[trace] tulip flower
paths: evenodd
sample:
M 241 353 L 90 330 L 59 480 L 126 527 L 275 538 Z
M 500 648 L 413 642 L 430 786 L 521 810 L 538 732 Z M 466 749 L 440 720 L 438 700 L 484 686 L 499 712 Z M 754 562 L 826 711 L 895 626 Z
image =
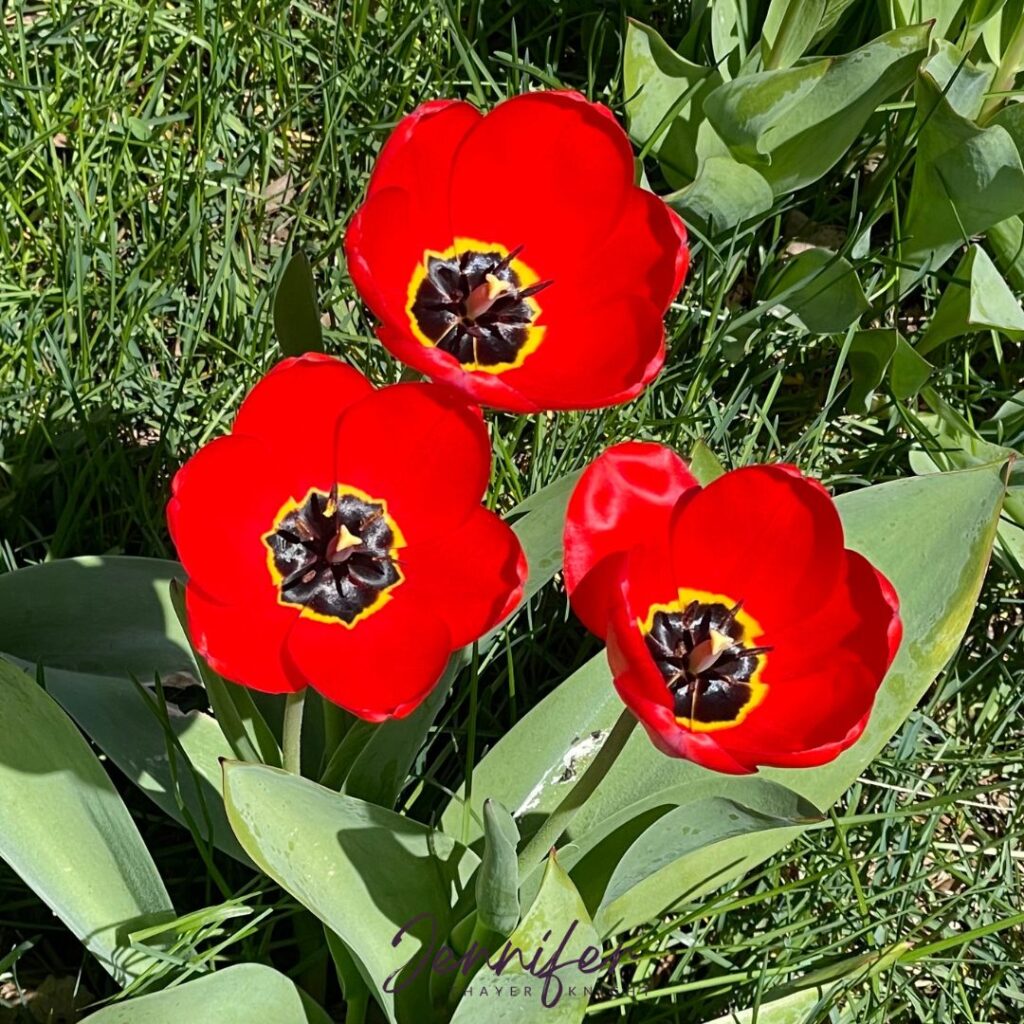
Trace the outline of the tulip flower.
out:
M 632 399 L 657 375 L 664 361 L 663 316 L 686 276 L 688 253 L 684 223 L 657 196 L 634 185 L 634 159 L 628 140 L 609 110 L 571 91 L 529 93 L 503 102 L 486 115 L 460 100 L 427 102 L 401 121 L 381 150 L 365 199 L 348 228 L 345 245 L 351 279 L 381 324 L 377 334 L 391 353 L 414 369 L 462 390 L 480 404 L 517 412 L 602 407 Z
M 410 382 L 376 390 L 354 369 L 331 357 L 312 354 L 280 362 L 245 398 L 229 434 L 202 447 L 174 476 L 168 523 L 187 575 L 186 606 L 191 637 L 200 655 L 225 678 L 257 690 L 286 694 L 310 686 L 338 705 L 370 721 L 409 714 L 433 688 L 453 651 L 474 641 L 502 620 L 519 602 L 526 574 L 525 558 L 513 531 L 497 516 L 480 505 L 490 473 L 490 444 L 482 416 L 446 387 Z
M 702 488 L 679 457 L 660 445 L 629 442 L 608 449 L 583 474 L 569 503 L 565 533 L 565 578 L 573 609 L 590 629 L 606 639 L 615 688 L 661 750 L 723 772 L 750 773 L 760 766 L 804 767 L 828 762 L 856 741 L 866 726 L 876 694 L 900 644 L 899 600 L 891 584 L 864 556 L 845 547 L 842 524 L 832 498 L 822 486 L 790 465 L 763 465 L 734 470 Z

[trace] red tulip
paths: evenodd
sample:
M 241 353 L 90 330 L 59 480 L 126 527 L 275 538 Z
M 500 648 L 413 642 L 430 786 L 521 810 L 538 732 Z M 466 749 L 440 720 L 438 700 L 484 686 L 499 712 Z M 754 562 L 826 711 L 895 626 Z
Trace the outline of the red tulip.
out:
M 293 692 L 308 685 L 355 714 L 372 721 L 407 715 L 437 683 L 451 652 L 479 638 L 515 607 L 521 596 L 527 568 L 516 536 L 499 517 L 479 505 L 490 475 L 490 445 L 482 416 L 446 388 L 413 382 L 375 390 L 356 370 L 328 356 L 310 355 L 281 361 L 251 392 L 237 413 L 231 433 L 204 446 L 174 477 L 168 524 L 188 576 L 186 609 L 195 648 L 217 672 L 233 681 L 264 692 Z
M 634 398 L 658 373 L 664 361 L 663 315 L 682 284 L 688 264 L 686 232 L 681 220 L 656 196 L 635 186 L 633 155 L 627 138 L 608 109 L 573 92 L 537 92 L 506 100 L 485 116 L 463 101 L 437 101 L 424 104 L 400 122 L 381 151 L 365 200 L 347 229 L 346 248 L 350 273 L 363 298 L 381 321 L 378 336 L 396 357 L 423 373 L 461 389 L 482 404 L 515 411 L 604 407 Z
M 788 465 L 755 466 L 729 472 L 702 489 L 678 455 L 656 444 L 627 442 L 609 449 L 587 468 L 570 500 L 565 531 L 565 577 L 572 607 L 591 630 L 605 638 L 616 689 L 662 751 L 723 772 L 748 773 L 760 766 L 802 767 L 826 763 L 856 741 L 865 728 L 877 692 L 899 646 L 902 633 L 896 593 L 888 580 L 861 555 L 844 546 L 843 528 L 832 498 L 821 485 Z

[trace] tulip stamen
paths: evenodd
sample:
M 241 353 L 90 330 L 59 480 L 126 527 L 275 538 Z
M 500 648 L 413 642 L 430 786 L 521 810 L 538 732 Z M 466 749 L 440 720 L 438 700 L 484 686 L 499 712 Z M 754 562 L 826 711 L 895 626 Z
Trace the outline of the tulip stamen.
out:
M 541 309 L 534 297 L 553 282 L 541 280 L 518 258 L 523 246 L 507 251 L 498 247 L 489 250 L 481 243 L 472 243 L 440 253 L 428 252 L 413 278 L 408 309 L 410 320 L 421 341 L 450 354 L 466 368 L 494 371 L 517 365 L 540 343 L 544 328 L 535 324 Z
M 395 555 L 400 533 L 381 505 L 337 486 L 328 494 L 311 489 L 303 503 L 289 503 L 279 516 L 273 530 L 263 537 L 269 549 L 269 564 L 283 604 L 302 607 L 304 614 L 327 621 L 339 621 L 350 626 L 382 603 L 388 591 L 403 580 Z
M 756 676 L 770 647 L 746 645 L 744 624 L 739 617 L 742 601 L 729 607 L 724 604 L 692 601 L 679 611 L 657 610 L 644 637 L 646 645 L 672 696 L 677 720 L 693 723 L 696 727 L 720 724 L 736 724 L 755 698 Z

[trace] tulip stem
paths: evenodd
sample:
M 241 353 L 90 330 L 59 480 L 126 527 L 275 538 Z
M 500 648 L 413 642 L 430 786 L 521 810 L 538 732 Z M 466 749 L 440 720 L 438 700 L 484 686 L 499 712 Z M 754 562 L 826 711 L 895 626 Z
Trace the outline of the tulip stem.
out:
M 301 776 L 301 738 L 304 706 L 305 702 L 305 688 L 286 695 L 283 722 L 283 767 L 287 771 Z
M 599 785 L 625 746 L 637 723 L 637 719 L 629 709 L 624 709 L 591 763 L 573 787 L 542 825 L 520 854 L 518 860 L 520 880 L 524 879 L 545 858 L 561 837 L 575 816 Z

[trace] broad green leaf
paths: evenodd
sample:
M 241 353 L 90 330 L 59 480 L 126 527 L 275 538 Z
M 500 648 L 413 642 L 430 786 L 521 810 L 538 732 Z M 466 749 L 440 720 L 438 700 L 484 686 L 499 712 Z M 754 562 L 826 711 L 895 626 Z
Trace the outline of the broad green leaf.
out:
M 935 20 L 934 35 L 937 39 L 945 36 L 954 24 L 954 20 L 964 5 L 964 0 L 887 0 L 879 6 L 890 16 L 890 22 L 895 28 Z
M 313 913 L 344 943 L 391 1022 L 419 1019 L 428 996 L 429 972 L 423 961 L 432 957 L 437 944 L 444 941 L 451 927 L 450 906 L 478 864 L 477 857 L 441 833 L 378 806 L 331 791 L 298 776 L 265 766 L 231 761 L 224 765 L 225 798 L 229 819 L 243 848 L 259 867 Z
M 625 107 L 630 134 L 639 147 L 646 146 L 652 137 L 657 137 L 650 151 L 659 158 L 664 175 L 671 185 L 678 186 L 690 181 L 697 176 L 697 133 L 703 118 L 702 103 L 707 94 L 724 80 L 720 71 L 692 63 L 675 52 L 655 30 L 630 19 L 628 23 L 623 64 L 624 92 L 628 101 Z
M 931 433 L 931 442 L 923 448 L 915 448 L 910 452 L 909 461 L 914 472 L 921 475 L 931 473 L 968 468 L 998 462 L 1015 462 L 1015 466 L 1024 463 L 1021 453 L 1012 448 L 985 440 L 961 417 L 930 392 L 926 392 L 926 397 L 938 413 L 920 415 L 919 422 Z M 1004 516 L 999 525 L 998 535 L 1003 551 L 1008 552 L 1018 565 L 1024 566 L 1024 486 L 1011 473 L 1010 484 L 1003 505 Z
M 167 592 L 170 580 L 183 574 L 180 564 L 163 560 L 126 557 L 84 557 L 44 563 L 0 576 L 0 650 L 26 661 L 79 672 L 152 679 L 154 672 L 195 671 L 188 643 L 178 623 Z
M 969 120 L 975 120 L 981 111 L 993 77 L 993 69 L 977 66 L 965 60 L 961 50 L 941 38 L 937 42 L 935 51 L 922 68 L 943 92 L 947 102 L 954 112 Z
M 345 781 L 344 792 L 386 806 L 393 806 L 408 776 L 409 771 L 456 677 L 469 662 L 471 652 L 468 648 L 454 654 L 437 686 L 427 699 L 407 718 L 381 723 L 355 758 Z M 511 510 L 507 517 L 515 520 L 512 528 L 519 538 L 527 559 L 529 573 L 523 596 L 524 603 L 537 593 L 562 566 L 562 535 L 566 505 L 580 473 L 572 473 L 537 491 Z M 500 625 L 478 641 L 478 651 L 486 651 L 500 633 Z
M 1024 429 L 1024 390 L 1022 390 L 1000 405 L 989 421 L 989 426 L 999 431 L 1014 432 Z
M 917 268 L 939 268 L 959 245 L 1024 210 L 1024 167 L 1011 135 L 999 124 L 983 129 L 957 112 L 942 93 L 942 87 L 926 69 L 918 74 L 916 97 L 918 115 L 922 119 L 910 195 L 903 225 L 901 258 Z M 905 270 L 901 276 L 901 288 L 905 290 L 918 278 L 912 270 Z
M 827 0 L 824 13 L 813 41 L 817 42 L 826 37 L 838 23 L 847 10 L 857 2 L 857 0 Z
M 331 1024 L 328 1015 L 300 993 L 291 980 L 269 967 L 252 962 L 227 967 L 174 988 L 111 1005 L 85 1018 L 82 1024 L 187 1024 L 207 1021 L 219 1024 Z
M 710 27 L 712 50 L 717 66 L 728 76 L 737 68 L 742 60 L 746 56 L 751 29 L 750 23 L 753 6 L 745 0 L 716 0 L 710 3 Z
M 904 631 L 902 646 L 877 698 L 869 726 L 857 744 L 827 766 L 811 769 L 764 769 L 754 777 L 730 779 L 692 764 L 663 756 L 639 730 L 574 822 L 567 838 L 576 847 L 586 844 L 588 830 L 610 828 L 625 817 L 622 835 L 628 836 L 630 811 L 661 790 L 674 789 L 681 795 L 723 796 L 757 810 L 789 790 L 824 810 L 836 801 L 896 731 L 955 650 L 969 621 L 990 555 L 1004 493 L 1000 465 L 886 483 L 838 497 L 848 545 L 866 556 L 891 579 L 900 597 Z M 472 802 L 477 815 L 484 797 L 494 797 L 513 809 L 523 835 L 530 835 L 586 768 L 621 709 L 603 652 L 567 680 L 500 740 L 475 769 Z M 672 867 L 664 868 L 649 882 L 641 883 L 610 912 L 597 915 L 600 932 L 630 928 L 751 869 L 800 833 L 796 826 L 723 841 L 710 849 L 703 880 L 695 889 L 693 858 L 681 858 L 676 879 Z M 462 822 L 462 809 L 457 795 L 442 817 L 443 828 Z M 652 825 L 657 808 L 648 805 L 639 829 Z
M 95 754 L 57 703 L 31 677 L 0 660 L 0 855 L 84 944 L 114 978 L 123 984 L 151 964 L 149 957 L 129 948 L 129 931 L 175 915 L 168 894 L 136 826 Z
M 279 346 L 285 356 L 296 356 L 309 352 L 323 352 L 322 330 L 315 285 L 310 264 L 304 253 L 298 251 L 290 260 L 286 266 L 274 298 L 273 313 L 275 332 Z
M 451 1024 L 578 1024 L 584 1018 L 591 988 L 603 972 L 599 939 L 579 894 L 555 857 L 551 856 L 547 863 L 539 892 L 522 922 L 509 938 L 510 963 L 501 971 L 485 966 L 472 980 L 470 989 L 459 1002 Z M 537 964 L 534 974 L 523 969 L 523 962 Z M 517 987 L 522 995 L 512 998 L 506 993 Z M 536 976 L 549 965 L 553 965 L 543 978 Z
M 986 52 L 993 65 L 999 65 L 1024 14 L 1024 2 L 1020 0 L 1009 0 L 1003 4 L 997 1 L 991 5 L 997 9 L 989 12 L 990 16 L 984 23 L 982 34 L 983 41 Z
M 814 1018 L 809 1015 L 822 999 L 822 994 L 818 989 L 810 988 L 791 993 L 778 999 L 763 1003 L 755 1009 L 746 1009 L 714 1018 L 709 1024 L 806 1024 Z
M 694 445 L 690 453 L 689 467 L 694 476 L 702 486 L 706 486 L 725 472 L 724 466 L 705 441 L 699 439 Z
M 827 58 L 792 69 L 769 71 L 744 76 L 719 86 L 705 101 L 706 114 L 720 136 L 737 156 L 768 165 L 767 158 L 780 128 L 796 110 L 799 104 L 811 95 L 832 64 L 832 58 Z
M 413 712 L 404 718 L 388 720 L 373 728 L 372 733 L 354 759 L 341 788 L 345 794 L 386 807 L 394 805 L 407 779 L 412 765 L 457 676 L 469 662 L 469 650 L 453 653 L 436 687 Z
M 1013 340 L 1024 338 L 1024 312 L 1018 299 L 1002 277 L 983 248 L 973 244 L 964 255 L 944 293 L 934 314 L 917 346 L 918 353 L 924 355 L 952 338 L 985 330 L 995 330 Z
M 896 345 L 899 334 L 895 329 L 870 329 L 855 332 L 848 351 L 847 361 L 852 377 L 852 385 L 847 401 L 847 409 L 852 412 L 863 412 L 869 409 L 874 394 L 881 385 L 896 349 Z
M 1017 293 L 1024 292 L 1024 224 L 1020 216 L 1013 216 L 996 224 L 985 232 L 985 237 L 993 251 L 1000 270 Z
M 153 559 L 118 557 L 58 560 L 0 576 L 0 650 L 27 664 L 44 666 L 47 689 L 105 754 L 168 815 L 184 824 L 185 817 L 178 804 L 179 794 L 201 835 L 235 858 L 245 859 L 226 822 L 220 795 L 220 759 L 234 756 L 215 719 L 201 712 L 172 713 L 167 722 L 186 758 L 168 757 L 168 738 L 155 708 L 141 696 L 131 678 L 148 685 L 158 673 L 168 685 L 175 679 L 197 678 L 198 672 L 170 601 L 169 583 L 183 572 L 179 563 Z
M 696 853 L 733 837 L 751 836 L 760 832 L 792 827 L 822 820 L 818 810 L 787 790 L 778 795 L 786 816 L 765 812 L 721 796 L 712 796 L 701 799 L 687 799 L 691 794 L 665 792 L 658 795 L 658 800 L 671 799 L 682 802 L 654 820 L 624 851 L 620 852 L 619 831 L 603 825 L 599 829 L 607 837 L 613 837 L 609 851 L 591 831 L 574 845 L 579 852 L 593 851 L 588 858 L 577 853 L 565 862 L 580 889 L 587 897 L 588 905 L 601 907 L 602 918 L 612 923 L 618 918 L 617 901 L 628 897 L 634 888 L 656 877 L 662 869 L 671 869 L 677 892 L 681 873 L 680 863 Z M 706 858 L 692 858 L 694 886 L 706 879 Z M 629 821 L 621 823 L 628 829 Z
M 934 368 L 923 356 L 904 339 L 902 335 L 898 335 L 890 369 L 890 384 L 894 397 L 899 400 L 905 400 L 916 396 L 927 382 Z
M 880 103 L 909 85 L 928 47 L 929 26 L 921 25 L 889 32 L 847 55 L 826 58 L 792 68 L 744 75 L 718 87 L 704 99 L 704 110 L 716 131 L 738 159 L 753 166 L 768 181 L 777 197 L 819 179 L 844 156 Z
M 106 756 L 170 818 L 195 831 L 198 839 L 212 844 L 236 859 L 248 863 L 227 822 L 222 800 L 220 760 L 235 756 L 216 721 L 207 714 L 195 710 L 183 715 L 170 707 L 166 725 L 173 736 L 168 737 L 154 697 L 148 701 L 128 679 L 47 668 L 44 681 L 50 693 Z
M 508 810 L 495 800 L 487 800 L 484 804 L 484 844 L 482 861 L 476 877 L 476 904 L 477 918 L 483 926 L 496 933 L 507 936 L 519 922 L 519 880 L 517 862 L 518 829 Z
M 855 332 L 847 355 L 853 381 L 846 407 L 853 412 L 863 412 L 869 408 L 873 394 L 879 388 L 888 371 L 893 396 L 899 400 L 904 400 L 917 394 L 926 382 L 933 368 L 895 329 L 872 329 Z
M 801 58 L 817 34 L 826 8 L 826 0 L 771 0 L 762 29 L 761 51 L 764 67 L 771 69 L 788 69 Z
M 765 1001 L 755 1008 L 741 1010 L 718 1017 L 705 1024 L 804 1024 L 820 1018 L 810 1016 L 815 1007 L 827 1008 L 835 991 L 860 983 L 892 967 L 912 947 L 907 943 L 902 943 L 883 951 L 854 957 L 799 978 L 794 984 L 796 990 L 777 996 L 769 993 Z
M 562 555 L 562 536 L 564 527 L 565 509 L 581 472 L 574 472 L 546 486 L 512 509 L 506 518 L 514 520 L 512 528 L 519 538 L 528 561 L 529 574 L 524 593 L 524 602 L 536 594 L 561 569 Z M 482 643 L 494 638 L 492 632 Z
M 710 237 L 722 235 L 770 210 L 774 200 L 771 187 L 757 171 L 729 155 L 709 157 L 703 160 L 694 182 L 665 197 L 666 202 L 679 212 L 687 223 L 697 227 Z
M 822 334 L 839 333 L 854 323 L 869 306 L 868 301 L 853 266 L 844 258 L 822 248 L 812 248 L 800 253 L 787 263 L 772 285 L 767 299 L 788 310 L 798 318 L 809 331 Z

